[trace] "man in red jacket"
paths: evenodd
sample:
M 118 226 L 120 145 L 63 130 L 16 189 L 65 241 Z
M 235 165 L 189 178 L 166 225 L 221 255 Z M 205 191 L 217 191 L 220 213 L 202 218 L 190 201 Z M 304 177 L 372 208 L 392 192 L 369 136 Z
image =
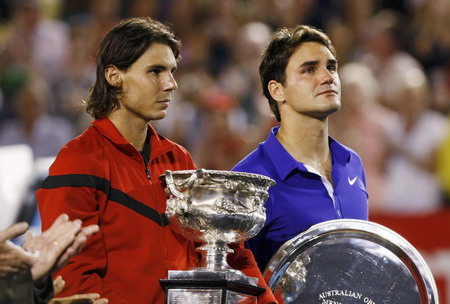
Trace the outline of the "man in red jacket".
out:
M 173 232 L 164 213 L 167 199 L 162 182 L 159 178 L 166 170 L 188 170 L 196 167 L 189 153 L 181 146 L 157 134 L 149 122 L 164 118 L 177 84 L 173 75 L 180 57 L 180 41 L 168 27 L 149 18 L 130 18 L 123 21 L 107 33 L 100 46 L 97 56 L 97 79 L 91 91 L 86 110 L 95 118 L 94 124 L 82 134 L 63 147 L 50 169 L 50 174 L 37 193 L 37 197 L 44 230 L 48 227 L 59 214 L 66 213 L 72 218 L 81 219 L 86 225 L 99 224 L 100 231 L 88 241 L 83 251 L 71 260 L 59 273 L 67 283 L 61 296 L 79 293 L 96 292 L 114 304 L 164 303 L 164 293 L 159 280 L 167 277 L 168 270 L 183 270 L 195 266 L 199 260 L 194 244 Z M 260 303 L 275 302 L 272 294 L 264 282 L 251 253 L 240 244 L 229 258 L 229 264 L 249 276 L 258 277 L 261 285 L 267 290 L 259 299 Z

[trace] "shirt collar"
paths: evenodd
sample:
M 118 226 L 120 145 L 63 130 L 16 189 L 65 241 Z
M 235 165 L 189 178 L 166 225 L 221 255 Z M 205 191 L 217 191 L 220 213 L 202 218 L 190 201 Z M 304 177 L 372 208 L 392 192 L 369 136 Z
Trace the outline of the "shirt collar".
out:
M 343 145 L 336 140 L 330 136 L 329 137 L 329 144 L 332 155 L 332 157 L 333 163 L 337 162 L 343 165 L 344 165 L 350 162 L 352 157 L 353 151 L 349 148 Z
M 294 170 L 297 169 L 301 171 L 308 171 L 303 163 L 298 162 L 289 154 L 276 137 L 280 127 L 280 125 L 272 128 L 267 139 L 264 144 L 263 147 L 278 173 L 281 180 L 285 180 L 288 175 Z M 347 164 L 351 158 L 351 150 L 341 144 L 329 135 L 329 144 L 332 156 L 333 165 L 337 162 L 343 165 Z

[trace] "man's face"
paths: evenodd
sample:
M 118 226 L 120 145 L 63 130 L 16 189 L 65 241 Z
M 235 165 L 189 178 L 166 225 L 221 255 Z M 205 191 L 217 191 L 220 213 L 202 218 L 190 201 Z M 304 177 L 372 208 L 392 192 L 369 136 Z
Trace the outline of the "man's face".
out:
M 147 122 L 164 118 L 171 99 L 172 92 L 177 88 L 177 84 L 173 76 L 173 74 L 177 67 L 177 61 L 170 47 L 164 44 L 155 43 L 135 62 L 131 66 L 127 71 L 120 71 L 122 95 L 119 99 L 121 107 L 118 111 L 132 119 L 136 118 Z
M 341 104 L 340 99 L 341 87 L 339 77 L 337 71 L 337 60 L 325 45 L 315 42 L 307 42 L 300 45 L 291 57 L 286 68 L 286 80 L 282 90 L 285 102 L 280 109 L 283 119 L 283 111 L 294 112 L 303 115 L 313 117 L 319 119 L 324 119 L 329 115 L 339 110 Z

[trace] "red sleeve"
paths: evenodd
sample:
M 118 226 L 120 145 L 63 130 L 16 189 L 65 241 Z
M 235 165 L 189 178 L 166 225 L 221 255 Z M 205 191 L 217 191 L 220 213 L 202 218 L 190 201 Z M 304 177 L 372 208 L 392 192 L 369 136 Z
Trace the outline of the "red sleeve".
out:
M 81 293 L 99 293 L 101 297 L 108 298 L 110 303 L 125 304 L 130 304 L 108 285 L 104 284 L 102 278 L 105 273 L 107 264 L 106 253 L 101 227 L 99 232 L 89 238 L 82 251 L 71 259 L 68 264 L 58 271 L 54 276 L 61 275 L 66 282 L 64 290 L 57 297 L 63 297 Z M 36 194 L 42 223 L 42 231 L 47 230 L 58 216 L 63 213 L 67 213 L 71 220 L 79 219 L 83 221 L 83 226 L 94 224 L 100 224 L 99 213 L 99 201 L 107 199 L 105 194 L 102 192 L 90 187 L 58 187 L 51 189 L 51 183 L 46 187 L 39 189 Z M 50 178 L 60 173 L 54 167 L 58 168 L 58 159 L 50 173 Z M 59 163 L 65 163 L 60 158 Z
M 54 275 L 61 275 L 66 282 L 70 282 L 58 296 L 59 297 L 69 296 L 74 294 L 94 292 L 99 293 L 101 297 L 108 298 L 110 303 L 129 304 L 112 289 L 102 282 L 102 278 L 106 270 L 107 263 L 103 235 L 101 229 L 96 235 L 91 236 L 81 252 L 72 258 L 67 265 Z M 60 188 L 58 189 L 40 189 L 37 193 L 42 222 L 42 230 L 44 231 L 49 228 L 58 215 L 64 213 L 68 214 L 71 220 L 77 219 L 81 219 L 84 225 L 99 224 L 99 213 L 96 209 L 97 205 L 95 198 L 95 190 L 84 188 Z
M 263 277 L 261 272 L 258 267 L 253 255 L 251 251 L 245 247 L 243 243 L 241 243 L 230 246 L 234 251 L 234 253 L 228 255 L 227 260 L 231 267 L 238 270 L 242 271 L 245 275 L 258 278 L 258 285 L 266 289 L 264 293 L 258 297 L 258 303 L 264 304 L 267 303 L 278 303 L 269 287 L 267 285 Z

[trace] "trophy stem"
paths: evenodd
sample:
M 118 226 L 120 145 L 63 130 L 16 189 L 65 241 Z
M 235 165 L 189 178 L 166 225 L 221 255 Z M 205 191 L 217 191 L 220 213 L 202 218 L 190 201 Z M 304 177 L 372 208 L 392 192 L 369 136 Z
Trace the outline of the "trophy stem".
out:
M 228 247 L 227 243 L 218 241 L 211 241 L 202 246 L 197 248 L 196 251 L 201 252 L 202 258 L 198 267 L 206 270 L 217 271 L 223 271 L 231 269 L 227 262 L 227 257 L 228 253 L 233 253 L 234 251 Z

